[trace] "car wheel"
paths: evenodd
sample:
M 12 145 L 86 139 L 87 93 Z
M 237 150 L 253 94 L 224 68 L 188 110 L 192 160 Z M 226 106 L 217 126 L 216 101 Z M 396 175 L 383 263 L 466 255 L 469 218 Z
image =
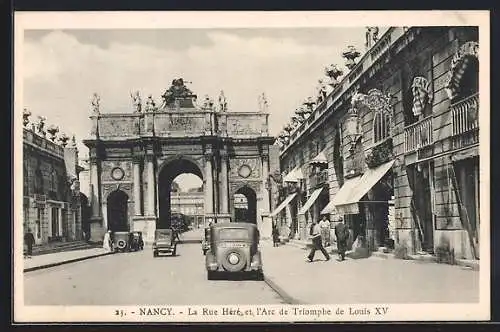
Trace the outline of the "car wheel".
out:
M 156 251 L 154 251 L 153 254 L 154 257 L 158 257 L 158 252 Z
M 176 256 L 176 248 L 175 246 L 172 252 L 172 256 Z
M 222 265 L 226 271 L 233 272 L 238 272 L 243 270 L 246 265 L 245 255 L 244 251 L 238 248 L 232 248 L 223 253 Z

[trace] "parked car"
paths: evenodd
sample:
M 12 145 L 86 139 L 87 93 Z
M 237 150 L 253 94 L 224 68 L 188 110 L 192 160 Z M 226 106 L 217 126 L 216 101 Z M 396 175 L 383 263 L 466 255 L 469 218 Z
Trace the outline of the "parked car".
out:
M 212 281 L 219 273 L 250 273 L 258 279 L 263 280 L 264 276 L 261 255 L 259 248 L 259 241 L 260 235 L 257 226 L 252 223 L 229 222 L 231 223 L 214 224 L 209 228 L 210 246 L 206 253 L 206 262 L 207 278 Z
M 204 230 L 204 235 L 202 241 L 202 249 L 203 255 L 207 255 L 206 254 L 210 247 L 210 228 L 208 227 L 207 226 Z
M 157 229 L 155 232 L 155 238 L 153 244 L 153 256 L 157 258 L 160 253 L 168 253 L 175 257 L 176 253 L 177 241 L 175 235 L 175 231 L 171 229 Z
M 128 232 L 120 231 L 118 232 L 114 232 L 113 235 L 113 247 L 115 251 L 122 252 L 128 251 L 129 247 L 129 237 L 130 233 Z
M 143 242 L 142 232 L 135 231 L 137 232 L 131 232 L 129 236 L 129 249 L 134 251 L 143 250 L 144 246 L 144 240 Z

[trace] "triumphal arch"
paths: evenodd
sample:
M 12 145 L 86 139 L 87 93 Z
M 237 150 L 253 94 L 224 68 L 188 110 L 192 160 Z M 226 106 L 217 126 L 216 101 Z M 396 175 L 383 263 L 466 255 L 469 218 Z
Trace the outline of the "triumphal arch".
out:
M 270 233 L 271 223 L 269 216 L 271 203 L 269 188 L 270 147 L 275 139 L 269 135 L 268 124 L 267 102 L 264 96 L 259 98 L 259 108 L 251 112 L 230 112 L 223 91 L 216 102 L 206 96 L 200 103 L 196 95 L 186 86 L 186 82 L 181 78 L 174 80 L 162 96 L 162 104 L 158 106 L 150 95 L 143 104 L 139 93 L 131 94 L 133 105 L 128 113 L 101 113 L 98 95 L 92 100 L 93 113 L 90 117 L 92 124 L 91 137 L 83 142 L 89 149 L 91 201 L 91 235 L 93 240 L 99 240 L 107 230 L 118 231 L 142 231 L 147 242 L 151 241 L 156 228 L 170 228 L 170 190 L 173 179 L 183 173 L 194 173 L 203 180 L 205 222 L 224 222 L 235 221 L 234 196 L 238 192 L 246 196 L 248 205 L 247 221 L 256 223 L 264 234 Z

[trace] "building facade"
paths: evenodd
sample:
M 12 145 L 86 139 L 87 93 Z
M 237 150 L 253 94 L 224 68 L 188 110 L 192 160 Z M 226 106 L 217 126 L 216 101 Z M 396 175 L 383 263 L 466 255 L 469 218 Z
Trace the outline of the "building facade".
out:
M 193 191 L 187 192 L 177 191 L 171 193 L 171 209 L 172 213 L 179 213 L 184 215 L 190 218 L 194 227 L 204 227 L 204 194 L 201 187 L 199 191 Z
M 98 96 L 94 95 L 91 138 L 84 142 L 89 149 L 91 224 L 91 236 L 96 240 L 101 240 L 105 231 L 132 230 L 143 232 L 146 241 L 152 242 L 155 228 L 170 228 L 172 182 L 179 174 L 190 173 L 196 175 L 203 181 L 205 222 L 235 220 L 234 194 L 241 193 L 247 197 L 252 213 L 250 221 L 258 224 L 263 234 L 271 233 L 271 223 L 268 219 L 271 205 L 268 182 L 270 167 L 278 162 L 270 162 L 269 146 L 276 140 L 268 134 L 267 102 L 262 97 L 259 109 L 253 112 L 230 112 L 226 99 L 222 91 L 216 104 L 208 95 L 201 103 L 197 103 L 197 96 L 186 87 L 184 79 L 174 79 L 162 97 L 162 104 L 158 107 L 150 95 L 143 106 L 139 93 L 133 96 L 133 106 L 129 113 L 101 113 Z
M 23 219 L 24 231 L 31 230 L 35 238 L 35 243 L 41 245 L 51 242 L 81 240 L 83 235 L 79 187 L 79 181 L 78 152 L 74 138 L 68 147 L 69 136 L 63 135 L 57 136 L 59 129 L 54 126 L 46 127 L 45 118 L 39 116 L 38 123 L 32 123 L 29 118 L 31 113 L 25 109 L 23 116 L 24 123 L 23 134 Z
M 411 253 L 422 252 L 432 254 L 445 249 L 453 253 L 456 258 L 479 259 L 479 146 L 478 29 L 474 27 L 393 27 L 380 37 L 366 44 L 371 45 L 357 62 L 362 53 L 350 46 L 342 55 L 347 59 L 347 73 L 340 79 L 343 70 L 334 65 L 327 68 L 328 86 L 316 99 L 308 98 L 279 136 L 280 158 L 283 182 L 279 199 L 283 203 L 270 214 L 282 224 L 282 232 L 291 237 L 305 238 L 311 221 L 326 213 L 334 223 L 341 217 L 348 223 L 356 243 L 370 249 L 404 247 Z

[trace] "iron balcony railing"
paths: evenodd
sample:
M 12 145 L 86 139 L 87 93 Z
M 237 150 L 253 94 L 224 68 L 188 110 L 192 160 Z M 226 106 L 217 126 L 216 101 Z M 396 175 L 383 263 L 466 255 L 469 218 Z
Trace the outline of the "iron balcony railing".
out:
M 428 146 L 432 145 L 434 141 L 433 138 L 432 115 L 406 127 L 404 134 L 405 140 L 404 144 L 406 153 L 415 151 Z
M 452 135 L 455 136 L 467 133 L 478 128 L 479 128 L 479 119 L 478 115 L 479 105 L 479 97 L 477 93 L 475 94 L 452 105 L 451 104 L 452 122 Z

